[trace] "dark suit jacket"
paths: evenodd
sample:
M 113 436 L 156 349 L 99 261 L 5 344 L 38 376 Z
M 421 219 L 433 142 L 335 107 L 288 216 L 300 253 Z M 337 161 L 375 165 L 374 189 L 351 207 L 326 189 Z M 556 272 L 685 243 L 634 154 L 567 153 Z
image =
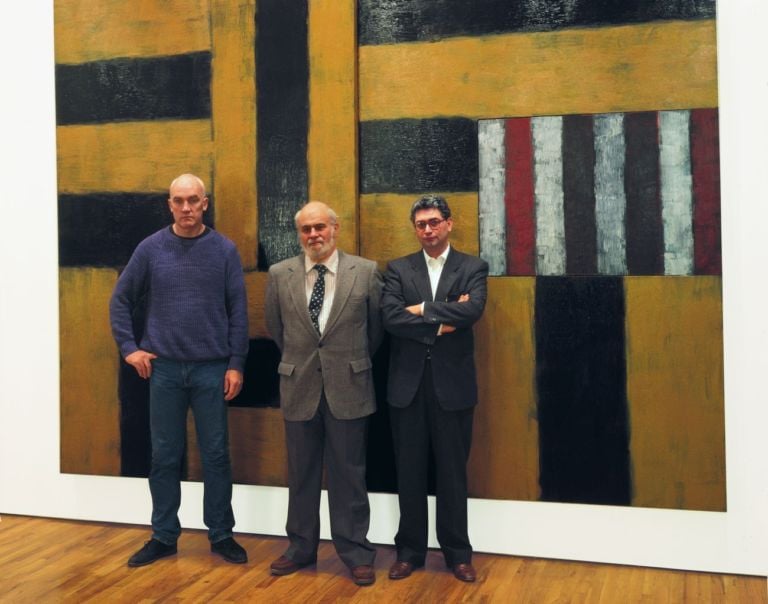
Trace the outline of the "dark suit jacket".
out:
M 486 303 L 488 264 L 480 258 L 461 253 L 451 246 L 433 302 L 426 262 L 422 251 L 391 261 L 386 272 L 382 302 L 382 310 L 385 329 L 391 334 L 390 361 L 388 381 L 388 402 L 395 407 L 406 407 L 412 402 L 421 381 L 429 348 L 435 391 L 439 404 L 446 410 L 456 410 L 469 408 L 477 404 L 477 384 L 474 357 L 474 340 L 472 326 L 481 317 Z M 425 302 L 423 318 L 407 312 L 404 307 Z M 457 327 L 455 332 L 437 336 L 440 323 Z M 469 294 L 470 300 L 461 304 L 457 300 L 461 294 Z
M 355 419 L 372 414 L 376 409 L 371 358 L 383 335 L 380 313 L 381 277 L 374 261 L 339 252 L 339 263 L 333 304 L 322 336 L 318 335 L 309 316 L 305 280 L 304 254 L 285 260 L 270 267 L 265 299 L 265 317 L 267 328 L 282 353 L 279 365 L 281 406 L 285 419 L 292 421 L 307 421 L 315 415 L 323 389 L 332 415 L 338 419 Z

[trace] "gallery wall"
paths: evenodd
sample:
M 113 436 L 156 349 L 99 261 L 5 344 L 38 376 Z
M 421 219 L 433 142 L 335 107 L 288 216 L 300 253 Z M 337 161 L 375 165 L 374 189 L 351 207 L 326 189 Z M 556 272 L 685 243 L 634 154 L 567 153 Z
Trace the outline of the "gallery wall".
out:
M 723 243 L 727 496 L 727 513 L 693 512 L 522 502 L 471 500 L 470 505 L 472 538 L 477 550 L 670 567 L 765 574 L 768 564 L 765 548 L 766 458 L 762 426 L 766 425 L 760 377 L 767 360 L 762 342 L 768 334 L 762 309 L 765 287 L 756 277 L 765 263 L 760 225 L 765 223 L 765 188 L 761 174 L 767 156 L 752 133 L 765 131 L 765 92 L 749 70 L 750 57 L 765 56 L 766 49 L 756 25 L 760 9 L 745 1 L 718 7 L 721 148 L 723 171 Z M 7 231 L 2 241 L 0 305 L 0 372 L 2 388 L 0 432 L 0 512 L 143 523 L 149 518 L 149 499 L 145 481 L 138 479 L 65 475 L 59 473 L 59 380 L 56 163 L 52 41 L 53 17 L 49 3 L 35 1 L 12 11 L 4 8 L 2 65 L 12 85 L 0 102 L 4 114 L 2 160 Z M 283 488 L 238 486 L 234 496 L 240 531 L 282 534 L 286 496 Z M 391 542 L 397 515 L 394 496 L 374 495 L 371 539 L 381 543 Z M 186 483 L 182 519 L 186 526 L 201 526 L 200 486 Z M 77 365 L 80 388 L 100 387 L 86 361 Z M 94 409 L 93 413 L 114 413 L 112 409 Z M 80 337 L 88 339 L 87 326 Z

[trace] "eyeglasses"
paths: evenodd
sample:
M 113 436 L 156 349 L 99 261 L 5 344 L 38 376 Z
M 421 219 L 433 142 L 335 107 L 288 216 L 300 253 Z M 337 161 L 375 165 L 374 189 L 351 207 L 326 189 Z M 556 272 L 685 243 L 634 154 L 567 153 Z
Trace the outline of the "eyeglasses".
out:
M 441 223 L 445 222 L 445 219 L 433 218 L 425 221 L 423 220 L 413 222 L 416 229 L 421 231 L 425 230 L 428 226 L 432 229 L 436 229 Z
M 318 224 L 306 225 L 302 225 L 299 230 L 304 234 L 311 234 L 312 230 L 317 231 L 315 232 L 321 233 L 325 231 L 328 227 L 328 225 L 324 223 L 316 223 Z

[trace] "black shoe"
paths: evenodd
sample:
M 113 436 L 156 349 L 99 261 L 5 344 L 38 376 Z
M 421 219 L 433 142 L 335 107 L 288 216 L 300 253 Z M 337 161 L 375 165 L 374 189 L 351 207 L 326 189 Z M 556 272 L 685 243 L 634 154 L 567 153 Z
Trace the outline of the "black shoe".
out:
M 244 564 L 248 560 L 246 550 L 238 544 L 232 537 L 229 537 L 211 544 L 211 551 L 223 557 L 226 561 L 237 564 Z
M 168 545 L 161 542 L 153 538 L 145 543 L 143 547 L 129 558 L 127 565 L 130 567 L 137 567 L 150 564 L 161 558 L 173 555 L 177 553 L 177 548 L 176 544 Z

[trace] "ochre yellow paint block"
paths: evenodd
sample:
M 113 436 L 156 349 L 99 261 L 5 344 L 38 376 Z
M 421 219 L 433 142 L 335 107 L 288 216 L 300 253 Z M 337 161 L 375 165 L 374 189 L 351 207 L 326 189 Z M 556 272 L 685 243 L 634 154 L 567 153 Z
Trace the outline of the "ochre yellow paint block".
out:
M 204 51 L 210 49 L 208 0 L 55 0 L 54 5 L 56 62 L 73 64 L 114 58 L 135 57 L 150 57 Z
M 723 362 L 721 278 L 708 276 L 684 277 L 625 277 L 626 316 L 627 391 L 629 406 L 633 493 L 632 505 L 637 506 L 723 511 L 726 507 Z
M 307 161 L 310 200 L 319 200 L 328 203 L 338 214 L 342 227 L 339 233 L 339 247 L 353 253 L 358 253 L 358 239 L 357 185 L 358 179 L 357 154 L 356 61 L 357 50 L 356 35 L 356 2 L 352 0 L 316 0 L 309 3 L 309 92 L 310 104 Z
M 538 500 L 540 494 L 539 481 L 539 441 L 535 389 L 535 345 L 534 322 L 535 277 L 494 277 L 489 279 L 488 298 L 483 318 L 475 325 L 476 347 L 475 359 L 478 371 L 479 403 L 475 410 L 472 448 L 468 468 L 469 492 L 471 496 L 497 499 Z
M 123 192 L 135 191 L 140 192 L 167 191 L 172 180 L 181 173 L 191 172 L 197 174 L 210 186 L 212 176 L 211 120 L 147 121 L 87 125 L 57 126 L 58 178 L 58 193 Z
M 120 475 L 120 433 L 119 429 L 120 405 L 118 394 L 119 353 L 111 334 L 108 303 L 117 278 L 117 271 L 110 269 L 88 268 L 62 268 L 59 272 L 60 310 L 60 347 L 61 369 L 60 379 L 61 455 L 61 471 L 67 473 L 107 475 Z
M 716 36 L 714 20 L 660 22 L 626 26 L 453 38 L 435 42 L 360 47 L 360 120 L 452 116 L 482 118 L 652 110 L 717 106 Z

